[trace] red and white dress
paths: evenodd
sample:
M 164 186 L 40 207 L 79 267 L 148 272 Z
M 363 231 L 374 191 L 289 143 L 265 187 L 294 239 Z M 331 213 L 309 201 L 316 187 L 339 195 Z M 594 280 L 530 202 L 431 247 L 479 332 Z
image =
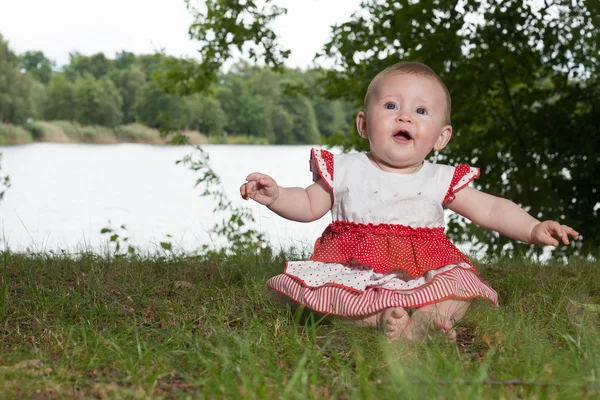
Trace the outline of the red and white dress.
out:
M 288 261 L 282 274 L 269 279 L 267 286 L 289 297 L 294 301 L 320 313 L 351 317 L 357 317 L 375 313 L 390 307 L 415 308 L 452 298 L 459 299 L 485 298 L 497 306 L 497 293 L 481 279 L 469 259 L 449 241 L 444 232 L 444 204 L 454 199 L 454 194 L 479 176 L 479 169 L 465 164 L 454 167 L 426 162 L 415 174 L 399 174 L 382 171 L 374 166 L 365 153 L 333 154 L 325 150 L 312 149 L 310 163 L 314 181 L 322 179 L 333 192 L 332 222 L 316 241 L 313 254 L 308 261 Z

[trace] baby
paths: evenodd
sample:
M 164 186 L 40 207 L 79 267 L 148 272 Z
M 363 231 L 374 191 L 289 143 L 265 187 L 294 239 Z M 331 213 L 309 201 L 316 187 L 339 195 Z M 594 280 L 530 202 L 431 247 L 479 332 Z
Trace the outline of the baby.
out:
M 431 163 L 425 159 L 434 150 L 442 150 L 450 141 L 453 129 L 450 124 L 451 98 L 445 85 L 436 73 L 423 63 L 401 62 L 382 71 L 371 81 L 364 100 L 364 109 L 356 117 L 357 133 L 371 144 L 369 153 L 336 154 L 316 149 L 311 150 L 311 167 L 314 183 L 305 188 L 279 186 L 270 176 L 260 173 L 249 174 L 240 190 L 241 196 L 264 205 L 280 216 L 298 222 L 315 221 L 331 211 L 333 221 L 316 241 L 313 254 L 308 261 L 287 261 L 283 274 L 271 278 L 266 284 L 280 297 L 324 315 L 337 316 L 364 326 L 377 327 L 390 339 L 423 339 L 431 329 L 439 330 L 451 340 L 457 338 L 453 326 L 462 319 L 474 299 L 484 299 L 497 306 L 497 294 L 478 274 L 471 261 L 448 240 L 444 232 L 444 209 L 448 208 L 481 226 L 526 243 L 556 246 L 569 243 L 569 236 L 577 239 L 578 233 L 571 228 L 554 221 L 540 222 L 511 201 L 484 193 L 469 186 L 472 180 L 479 177 L 480 170 L 465 164 L 450 166 Z

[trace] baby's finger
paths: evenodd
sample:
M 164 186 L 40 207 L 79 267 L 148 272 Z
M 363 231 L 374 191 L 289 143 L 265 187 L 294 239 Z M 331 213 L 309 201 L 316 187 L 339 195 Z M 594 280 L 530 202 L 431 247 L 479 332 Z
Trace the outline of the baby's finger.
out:
M 249 198 L 254 198 L 255 194 L 256 196 L 257 188 L 257 184 L 255 181 L 251 181 L 245 184 L 245 193 L 248 199 Z
M 559 241 L 554 237 L 559 235 L 558 234 L 554 232 L 553 231 L 553 230 L 549 228 L 549 229 L 539 232 L 538 238 L 538 242 L 539 244 L 555 246 L 555 247 L 559 245 Z
M 241 186 L 240 191 L 242 198 L 246 200 L 252 198 L 252 186 L 250 183 L 246 183 Z
M 266 177 L 268 176 L 261 173 L 255 172 L 250 174 L 246 177 L 246 181 L 257 181 L 264 177 Z
M 560 234 L 560 236 L 564 244 L 567 245 L 569 244 L 569 240 L 568 235 L 566 231 L 567 230 L 561 229 Z
M 572 228 L 568 226 L 564 225 L 563 226 L 567 234 L 576 239 L 578 238 L 579 234 L 579 233 Z
M 273 182 L 274 182 L 272 178 L 268 176 L 262 176 L 258 181 L 259 184 L 263 186 L 268 188 L 273 186 Z
M 560 244 L 558 240 L 553 237 L 549 235 L 549 236 L 545 238 L 545 244 L 550 245 L 556 247 Z

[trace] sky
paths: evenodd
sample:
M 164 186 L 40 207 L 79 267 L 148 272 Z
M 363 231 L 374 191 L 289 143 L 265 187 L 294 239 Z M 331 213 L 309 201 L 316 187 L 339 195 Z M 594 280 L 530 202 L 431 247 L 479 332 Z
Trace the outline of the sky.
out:
M 116 53 L 123 50 L 139 54 L 148 54 L 163 49 L 169 55 L 195 57 L 199 44 L 189 39 L 188 30 L 193 18 L 182 0 L 0 0 L 0 32 L 9 43 L 10 48 L 18 54 L 31 50 L 40 50 L 59 67 L 69 63 L 69 53 L 76 51 L 86 55 L 104 52 L 107 57 L 113 58 Z M 358 11 L 361 0 L 274 0 L 274 4 L 288 8 L 287 15 L 279 17 L 274 26 L 275 32 L 279 35 L 282 46 L 292 51 L 286 64 L 291 67 L 306 68 L 310 66 L 315 55 L 329 39 L 332 25 L 348 20 L 353 12 Z

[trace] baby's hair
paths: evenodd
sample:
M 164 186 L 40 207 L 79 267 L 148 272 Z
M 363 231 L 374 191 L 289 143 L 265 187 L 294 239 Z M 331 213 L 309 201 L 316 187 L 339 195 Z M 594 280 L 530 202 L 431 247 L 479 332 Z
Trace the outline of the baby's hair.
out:
M 433 79 L 438 82 L 443 90 L 446 100 L 447 107 L 446 108 L 445 123 L 450 125 L 451 121 L 451 97 L 445 84 L 441 78 L 427 65 L 419 62 L 399 62 L 386 68 L 375 76 L 370 83 L 366 93 L 363 105 L 364 109 L 366 110 L 369 99 L 370 96 L 375 89 L 378 81 L 383 77 L 392 74 L 408 74 L 428 77 Z

